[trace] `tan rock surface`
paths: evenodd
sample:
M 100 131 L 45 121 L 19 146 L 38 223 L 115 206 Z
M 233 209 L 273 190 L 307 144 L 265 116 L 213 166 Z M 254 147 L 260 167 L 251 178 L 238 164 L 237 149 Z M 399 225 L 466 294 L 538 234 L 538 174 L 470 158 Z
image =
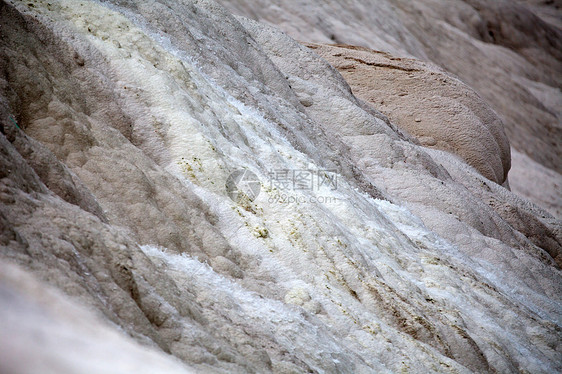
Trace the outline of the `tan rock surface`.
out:
M 417 60 L 394 57 L 388 54 L 359 47 L 306 44 L 337 69 L 347 81 L 355 95 L 378 109 L 402 129 L 415 136 L 423 146 L 445 150 L 457 155 L 487 178 L 499 184 L 506 181 L 511 162 L 509 144 L 501 121 L 489 106 L 471 89 L 456 78 L 435 66 Z
M 538 205 L 543 206 L 554 216 L 558 219 L 562 219 L 562 175 L 559 174 L 537 163 L 524 154 L 512 149 L 511 153 L 513 162 L 523 166 L 510 172 L 509 178 L 513 192 L 522 196 L 526 196 L 529 200 Z

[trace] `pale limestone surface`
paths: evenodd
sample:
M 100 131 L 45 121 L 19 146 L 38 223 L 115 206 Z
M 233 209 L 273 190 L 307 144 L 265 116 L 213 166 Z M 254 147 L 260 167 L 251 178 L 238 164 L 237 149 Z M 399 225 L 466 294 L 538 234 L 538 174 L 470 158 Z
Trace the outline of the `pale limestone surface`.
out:
M 562 99 L 562 7 L 561 1 L 520 0 L 516 1 L 504 0 L 417 0 L 359 0 L 351 2 L 334 0 L 289 1 L 285 0 L 217 0 L 235 13 L 278 27 L 299 41 L 332 44 L 336 43 L 360 46 L 391 53 L 395 57 L 415 57 L 426 62 L 432 62 L 457 76 L 480 94 L 501 118 L 512 147 L 551 171 L 555 178 L 545 183 L 552 184 L 562 176 L 562 118 L 560 114 Z M 529 192 L 525 197 L 532 198 L 540 193 L 530 179 L 516 178 L 514 189 L 520 193 Z M 518 164 L 519 158 L 514 158 L 512 168 L 517 175 L 525 174 L 528 163 Z M 559 210 L 561 203 L 550 201 L 549 205 L 556 204 Z M 383 111 L 381 104 L 374 107 Z
M 233 15 L 211 1 L 80 2 L 64 0 L 0 3 L 0 108 L 2 131 L 0 138 L 0 255 L 5 268 L 27 273 L 93 312 L 115 327 L 114 333 L 128 335 L 149 348 L 144 369 L 158 373 L 164 365 L 181 369 L 166 353 L 170 353 L 196 372 L 504 372 L 523 371 L 548 373 L 560 371 L 561 331 L 560 221 L 492 181 L 451 153 L 424 147 L 370 105 L 356 98 L 342 76 L 320 56 L 277 30 Z M 2 329 L 0 347 L 5 352 L 13 336 L 28 336 L 44 330 L 36 323 L 43 310 L 58 306 L 60 296 L 47 300 L 25 290 L 38 282 L 23 274 L 21 284 L 3 276 L 3 305 L 20 305 L 31 323 Z M 281 204 L 267 180 L 272 169 L 337 170 L 337 188 L 286 191 L 300 203 Z M 61 357 L 59 374 L 96 370 L 94 358 L 105 361 L 104 335 L 73 323 L 73 312 L 50 325 L 80 337 L 92 353 L 79 369 Z M 263 183 L 257 200 L 238 203 L 229 199 L 223 186 L 230 172 L 240 169 L 252 170 Z M 50 352 L 39 344 L 23 346 L 13 371 L 44 373 L 35 366 L 40 357 L 72 354 L 65 347 Z M 122 352 L 123 366 L 148 348 L 131 346 L 129 338 L 118 337 L 112 351 Z M 100 367 L 97 372 L 114 373 L 113 367 Z M 11 320 L 15 309 L 5 309 L 6 320 Z
M 151 374 L 156 372 L 175 374 L 193 373 L 194 371 L 172 356 L 166 356 L 154 349 L 141 346 L 134 340 L 125 336 L 113 326 L 104 321 L 87 309 L 68 301 L 66 296 L 39 281 L 19 267 L 2 260 L 0 264 L 0 299 L 2 303 L 0 310 L 0 343 L 3 347 L 0 351 L 0 372 L 14 374 L 41 373 L 47 374 L 66 373 L 96 374 L 101 373 L 140 373 Z

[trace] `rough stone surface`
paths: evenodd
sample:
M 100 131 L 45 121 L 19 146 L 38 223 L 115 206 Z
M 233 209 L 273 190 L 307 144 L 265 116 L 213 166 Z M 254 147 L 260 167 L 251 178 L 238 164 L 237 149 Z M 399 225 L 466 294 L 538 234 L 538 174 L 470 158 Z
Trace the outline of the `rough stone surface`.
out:
M 408 0 L 355 1 L 351 3 L 334 0 L 316 0 L 304 2 L 281 0 L 258 0 L 251 2 L 240 0 L 217 0 L 235 13 L 278 27 L 299 41 L 327 44 L 347 44 L 388 52 L 397 58 L 413 57 L 436 64 L 457 76 L 482 96 L 501 118 L 512 147 L 551 171 L 554 178 L 545 182 L 551 184 L 558 180 L 562 171 L 562 76 L 562 4 L 558 1 L 522 0 L 515 1 L 505 0 L 492 1 L 480 0 L 422 0 L 413 2 Z M 532 199 L 540 192 L 533 188 L 534 181 L 516 177 L 514 189 L 520 193 L 530 191 L 525 197 Z M 515 157 L 511 169 L 519 175 L 527 173 L 524 169 L 529 163 L 517 164 L 521 158 Z M 374 107 L 383 111 L 383 107 L 378 104 Z M 557 205 L 560 210 L 560 202 L 548 202 Z
M 156 350 L 141 346 L 131 338 L 127 338 L 112 326 L 88 310 L 68 301 L 66 296 L 35 279 L 20 267 L 1 260 L 0 265 L 0 299 L 2 303 L 0 325 L 2 350 L 0 352 L 0 370 L 4 373 L 20 374 L 29 373 L 122 373 L 126 372 L 145 373 L 190 373 L 194 371 L 173 357 L 164 355 Z
M 532 202 L 544 207 L 553 215 L 558 219 L 562 219 L 562 175 L 555 172 L 537 163 L 524 154 L 512 149 L 512 161 L 523 167 L 515 169 L 511 171 L 509 177 L 512 187 L 512 191 L 522 196 L 526 196 Z
M 308 44 L 307 46 L 324 58 L 339 71 L 350 85 L 355 95 L 378 109 L 398 126 L 416 137 L 421 145 L 448 151 L 457 155 L 489 179 L 499 184 L 505 183 L 511 162 L 509 144 L 502 122 L 483 100 L 471 89 L 454 77 L 435 66 L 411 59 L 394 57 L 386 53 L 353 46 L 335 46 Z
M 233 15 L 212 1 L 86 1 L 56 0 L 0 2 L 0 297 L 0 354 L 17 353 L 0 362 L 2 372 L 45 373 L 40 360 L 48 359 L 58 373 L 114 372 L 121 364 L 137 372 L 379 372 L 559 372 L 562 336 L 561 225 L 552 215 L 499 185 L 508 167 L 499 125 L 489 127 L 491 136 L 483 136 L 489 164 L 420 144 L 419 136 L 400 130 L 399 119 L 388 118 L 370 103 L 357 98 L 343 76 L 322 57 L 275 28 Z M 229 174 L 247 169 L 259 177 L 261 192 L 255 199 L 230 200 L 224 186 Z M 295 188 L 281 184 L 285 170 L 314 172 L 313 187 Z M 487 105 L 471 94 L 465 103 L 480 120 L 490 112 Z M 28 343 L 30 338 L 43 335 L 45 340 Z

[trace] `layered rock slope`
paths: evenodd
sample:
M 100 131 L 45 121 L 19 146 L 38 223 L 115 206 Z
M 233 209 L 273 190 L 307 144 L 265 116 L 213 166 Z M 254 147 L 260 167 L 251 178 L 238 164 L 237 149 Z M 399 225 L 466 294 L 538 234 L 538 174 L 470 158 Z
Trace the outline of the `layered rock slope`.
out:
M 332 373 L 407 372 L 561 372 L 562 328 L 561 223 L 547 212 L 503 187 L 510 160 L 500 120 L 470 88 L 452 80 L 467 95 L 452 98 L 445 112 L 461 105 L 471 118 L 471 125 L 489 130 L 477 143 L 454 142 L 474 135 L 434 133 L 435 146 L 401 122 L 405 118 L 390 109 L 387 116 L 375 109 L 368 94 L 358 99 L 342 75 L 316 52 L 332 53 L 335 47 L 307 48 L 277 29 L 232 14 L 213 1 L 1 1 L 0 6 L 0 317 L 0 373 L 218 372 L 328 372 Z M 250 171 L 261 190 L 257 196 L 239 195 L 234 200 L 225 185 L 230 175 Z M 412 96 L 412 111 L 424 112 L 421 98 Z M 473 157 L 483 151 L 488 158 Z
M 250 2 L 238 0 L 217 0 L 235 13 L 278 27 L 297 40 L 308 42 L 354 45 L 391 53 L 394 57 L 415 57 L 438 65 L 459 77 L 477 91 L 499 115 L 514 151 L 531 158 L 529 163 L 523 156 L 513 159 L 514 191 L 557 214 L 562 208 L 561 188 L 562 184 L 562 116 L 562 4 L 558 1 L 522 0 L 515 1 L 457 0 L 444 1 L 428 0 L 413 1 L 405 0 L 382 0 L 378 1 L 360 0 L 349 2 L 334 0 L 311 1 L 259 0 Z M 545 182 L 537 186 L 532 178 L 527 178 L 527 169 L 533 162 L 543 167 L 533 168 L 533 173 Z M 544 195 L 536 192 L 537 188 L 546 190 Z M 376 104 L 376 108 L 382 111 L 384 106 Z

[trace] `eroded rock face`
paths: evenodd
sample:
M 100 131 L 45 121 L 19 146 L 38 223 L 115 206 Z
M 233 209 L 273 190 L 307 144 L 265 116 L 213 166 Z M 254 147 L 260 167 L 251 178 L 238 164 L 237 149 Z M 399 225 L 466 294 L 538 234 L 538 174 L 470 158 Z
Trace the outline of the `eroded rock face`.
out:
M 562 186 L 562 175 L 555 172 L 537 163 L 527 156 L 515 150 L 511 150 L 512 160 L 523 167 L 514 170 L 510 173 L 509 178 L 512 183 L 512 190 L 516 193 L 522 196 L 528 196 L 530 200 L 544 207 L 558 219 L 562 219 L 562 189 L 559 187 Z
M 145 371 L 260 372 L 464 372 L 560 372 L 561 319 L 560 221 L 495 183 L 451 153 L 424 147 L 371 105 L 355 97 L 346 80 L 324 59 L 278 30 L 231 14 L 212 1 L 106 1 L 1 2 L 0 80 L 0 199 L 2 303 L 15 303 L 1 312 L 8 324 L 0 324 L 0 345 L 6 353 L 13 336 L 26 337 L 55 330 L 78 333 L 90 350 L 47 350 L 40 345 L 17 344 L 18 353 L 33 359 L 1 362 L 16 372 L 33 372 L 40 358 L 66 354 L 93 355 L 107 363 L 104 339 L 112 339 L 111 351 L 123 353 L 111 367 L 97 367 L 85 356 L 83 371 L 62 358 L 60 372 L 111 372 L 119 364 L 142 362 Z M 87 316 L 88 329 L 76 321 L 77 310 L 54 318 L 47 312 L 67 303 L 60 295 L 45 299 L 28 289 L 40 286 L 22 271 L 65 293 L 69 298 L 96 313 L 104 322 Z M 250 170 L 261 180 L 261 192 L 254 200 L 232 201 L 223 185 L 233 170 Z M 312 171 L 317 176 L 331 173 L 338 184 L 283 190 L 270 173 L 283 170 Z M 504 162 L 502 149 L 490 154 L 492 169 Z M 185 363 L 185 368 L 165 356 L 167 352 Z M 124 332 L 146 347 L 132 346 Z M 116 331 L 96 329 L 109 321 Z M 28 310 L 26 320 L 12 317 Z M 280 192 L 292 198 L 291 202 L 280 200 Z
M 330 0 L 301 2 L 281 0 L 257 0 L 251 3 L 238 0 L 218 0 L 235 13 L 278 27 L 299 41 L 332 44 L 336 43 L 359 46 L 391 53 L 395 57 L 413 57 L 436 64 L 457 76 L 479 93 L 501 118 L 512 147 L 554 173 L 542 173 L 543 177 L 554 175 L 546 184 L 558 183 L 561 179 L 562 139 L 562 55 L 561 5 L 557 2 L 546 2 L 531 0 L 510 1 L 458 0 L 445 1 L 423 0 L 414 2 L 407 0 L 356 1 L 352 3 Z M 532 189 L 533 182 L 525 178 L 516 178 L 514 189 L 521 193 Z M 515 158 L 512 168 L 519 175 L 525 174 L 524 169 L 529 163 L 516 163 L 523 158 Z M 524 196 L 539 204 L 541 200 L 534 192 Z M 549 210 L 553 213 L 562 206 L 562 199 L 554 202 L 557 208 Z
M 376 107 L 394 123 L 417 138 L 421 145 L 448 151 L 457 155 L 491 181 L 501 184 L 506 181 L 511 162 L 509 143 L 501 121 L 482 99 L 471 89 L 451 75 L 436 67 L 416 60 L 394 57 L 388 54 L 358 47 L 310 44 L 306 45 L 324 58 L 339 71 L 350 85 L 354 94 L 359 98 Z
M 0 260 L 0 298 L 2 305 L 0 312 L 0 326 L 4 339 L 10 341 L 3 344 L 0 354 L 0 369 L 4 373 L 92 373 L 128 372 L 145 373 L 189 373 L 194 371 L 173 357 L 167 357 L 157 350 L 141 346 L 136 341 L 127 337 L 92 313 L 92 311 L 69 302 L 66 296 L 40 282 L 20 267 Z
M 421 217 L 428 226 L 453 242 L 461 235 L 466 235 L 465 229 L 449 227 L 443 231 L 443 224 L 452 216 L 486 236 L 513 243 L 515 238 L 511 225 L 528 232 L 541 232 L 541 235 L 526 235 L 548 251 L 557 259 L 560 251 L 559 223 L 543 210 L 530 207 L 514 195 L 502 195 L 501 204 L 487 198 L 483 199 L 481 194 L 490 188 L 484 178 L 474 177 L 473 172 L 451 179 L 450 174 L 461 168 L 465 169 L 463 164 L 455 161 L 456 157 L 450 157 L 440 153 L 428 158 L 425 151 L 403 141 L 408 138 L 397 127 L 389 126 L 398 136 L 389 135 L 389 131 L 379 126 L 375 127 L 361 115 L 358 109 L 373 110 L 353 97 L 350 90 L 345 90 L 333 85 L 339 75 L 326 73 L 327 65 L 313 54 L 296 45 L 285 35 L 270 28 L 245 19 L 241 19 L 246 28 L 263 46 L 264 50 L 286 76 L 299 99 L 307 104 L 305 108 L 308 114 L 317 120 L 328 134 L 334 137 L 340 137 L 348 148 L 353 161 L 373 183 L 381 188 L 389 195 L 408 203 L 408 207 Z M 540 211 L 539 220 L 532 223 L 526 218 L 528 209 Z M 497 148 L 492 139 L 490 150 L 482 149 L 492 159 L 501 159 L 501 150 L 495 155 L 489 151 Z M 501 123 L 493 123 L 490 128 L 496 133 L 501 133 Z M 475 97 L 473 102 L 465 99 L 469 107 L 477 107 L 479 99 Z M 490 115 L 493 121 L 498 119 L 485 107 L 479 110 Z M 444 169 L 444 164 L 456 164 L 453 170 Z M 466 250 L 472 253 L 474 246 L 467 243 Z M 446 110 L 452 113 L 456 109 L 454 105 Z M 506 138 L 497 135 L 500 142 Z M 474 191 L 474 183 L 480 186 Z M 340 115 L 341 121 L 333 120 Z M 359 108 L 351 106 L 354 102 Z

